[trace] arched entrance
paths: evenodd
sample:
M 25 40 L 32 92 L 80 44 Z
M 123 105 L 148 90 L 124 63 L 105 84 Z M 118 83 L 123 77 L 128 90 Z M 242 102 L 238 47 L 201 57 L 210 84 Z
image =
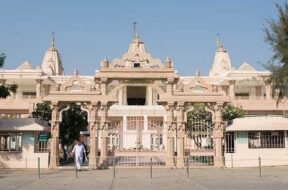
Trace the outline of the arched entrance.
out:
M 87 135 L 88 129 L 88 114 L 87 109 L 86 109 L 78 103 L 78 104 L 73 103 L 69 103 L 65 105 L 62 106 L 66 108 L 64 108 L 60 111 L 59 124 L 59 162 L 60 166 L 73 165 L 74 161 L 74 159 L 72 155 L 71 156 L 71 151 L 72 151 L 77 139 L 81 140 L 86 150 L 89 159 L 89 153 L 90 147 L 88 133 Z M 88 163 L 83 160 L 83 164 L 87 165 Z
M 187 157 L 190 165 L 207 165 L 211 166 L 215 164 L 213 162 L 214 158 L 214 139 L 213 135 L 214 131 L 214 127 L 213 122 L 202 119 L 198 119 L 198 120 L 191 118 L 192 119 L 188 119 L 186 126 L 185 150 L 185 154 Z

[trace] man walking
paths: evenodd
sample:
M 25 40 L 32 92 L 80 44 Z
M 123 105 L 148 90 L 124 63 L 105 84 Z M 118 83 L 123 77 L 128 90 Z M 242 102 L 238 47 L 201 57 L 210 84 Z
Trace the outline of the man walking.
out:
M 78 138 L 77 143 L 74 147 L 72 151 L 72 152 L 74 155 L 75 159 L 76 167 L 78 171 L 81 171 L 81 165 L 84 158 L 83 159 L 84 155 L 86 159 L 86 152 L 84 147 L 80 140 Z

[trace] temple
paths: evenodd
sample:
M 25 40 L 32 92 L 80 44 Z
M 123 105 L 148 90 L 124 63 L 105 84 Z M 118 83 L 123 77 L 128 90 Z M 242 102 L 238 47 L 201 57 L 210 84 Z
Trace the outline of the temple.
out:
M 222 110 L 225 105 L 230 104 L 240 107 L 247 111 L 247 115 L 252 115 L 256 117 L 272 115 L 283 116 L 288 112 L 288 103 L 285 97 L 280 104 L 276 106 L 277 91 L 269 81 L 270 71 L 258 71 L 249 64 L 244 62 L 239 68 L 233 67 L 229 54 L 217 36 L 217 44 L 209 75 L 203 77 L 198 69 L 193 76 L 180 76 L 175 72 L 173 60 L 168 57 L 163 62 L 159 59 L 153 57 L 145 48 L 144 42 L 136 32 L 127 50 L 122 57 L 111 60 L 105 58 L 100 62 L 99 67 L 94 76 L 81 76 L 76 69 L 72 75 L 65 74 L 59 51 L 56 46 L 53 33 L 50 46 L 44 54 L 42 65 L 35 68 L 26 60 L 14 70 L 0 70 L 0 84 L 18 84 L 17 92 L 0 101 L 0 114 L 2 118 L 29 118 L 37 103 L 46 102 L 52 107 L 52 117 L 49 130 L 52 134 L 47 147 L 42 150 L 51 152 L 46 155 L 49 168 L 57 168 L 59 164 L 59 129 L 62 118 L 62 113 L 69 108 L 69 103 L 77 103 L 88 114 L 87 141 L 89 148 L 89 168 L 95 168 L 109 163 L 109 157 L 137 157 L 134 164 L 145 163 L 152 157 L 168 167 L 184 167 L 188 155 L 196 161 L 205 158 L 208 164 L 217 167 L 225 166 L 224 156 L 228 149 L 224 151 L 225 124 L 222 118 Z M 6 130 L 2 131 L 0 126 L 1 151 L 10 150 L 20 150 L 15 147 L 24 149 L 21 143 L 29 142 L 28 138 L 33 138 L 36 149 L 45 138 L 37 138 L 40 128 L 26 135 L 17 131 Z M 188 138 L 185 128 L 187 121 L 187 116 L 196 103 L 204 103 L 206 111 L 212 114 L 212 123 L 204 123 L 200 121 L 192 121 L 195 131 Z M 286 128 L 285 133 L 281 133 L 287 141 Z M 23 161 L 25 156 L 21 156 L 19 163 Z

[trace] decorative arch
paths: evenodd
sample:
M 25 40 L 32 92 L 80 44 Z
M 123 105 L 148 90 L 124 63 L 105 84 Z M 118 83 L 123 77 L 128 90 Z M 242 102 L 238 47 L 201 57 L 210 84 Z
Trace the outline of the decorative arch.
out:
M 90 90 L 90 85 L 83 81 L 78 75 L 75 75 L 71 77 L 70 76 L 69 80 L 60 86 L 60 91 L 73 91 L 71 92 L 76 91 L 74 92 L 79 91 L 84 91 L 89 92 Z

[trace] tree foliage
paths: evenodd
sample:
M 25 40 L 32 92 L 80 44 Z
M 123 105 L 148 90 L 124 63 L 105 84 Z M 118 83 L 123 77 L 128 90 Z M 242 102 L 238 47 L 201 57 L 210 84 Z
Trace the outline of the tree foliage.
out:
M 3 53 L 1 53 L 0 56 L 0 67 L 1 69 L 4 65 L 5 59 L 6 59 L 6 55 Z
M 46 121 L 50 121 L 51 119 L 51 117 L 52 111 L 48 103 L 44 102 L 45 103 L 37 103 L 36 108 L 34 112 L 32 112 L 33 117 L 36 118 L 40 118 Z
M 274 53 L 271 61 L 267 65 L 266 63 L 266 68 L 272 73 L 270 78 L 270 82 L 274 85 L 278 92 L 278 103 L 283 96 L 283 95 L 288 88 L 288 3 L 286 2 L 283 6 L 276 4 L 278 14 L 278 18 L 275 20 L 271 19 L 266 21 L 266 24 L 264 28 L 265 36 L 265 41 L 271 46 Z
M 80 135 L 80 131 L 84 131 L 87 130 L 87 124 L 88 126 L 87 117 L 87 112 L 83 111 L 82 111 L 80 106 L 75 104 L 71 104 L 69 109 L 68 110 L 63 112 L 63 116 L 62 121 L 60 125 L 60 132 L 61 144 L 64 145 L 69 145 L 73 144 L 76 139 L 79 139 Z
M 80 135 L 80 131 L 88 130 L 87 129 L 87 124 L 88 126 L 87 118 L 87 114 L 86 112 L 81 110 L 80 106 L 75 104 L 70 104 L 70 108 L 62 113 L 62 121 L 60 124 L 60 131 L 59 138 L 60 136 L 62 146 L 67 145 L 71 145 L 77 139 L 79 139 Z M 51 119 L 51 115 L 52 111 L 48 103 L 37 103 L 35 111 L 31 114 L 33 114 L 33 117 L 42 118 L 43 120 L 50 121 Z
M 189 111 L 187 114 L 187 122 L 189 125 L 189 122 L 197 120 L 203 120 L 212 122 L 212 115 L 211 113 L 206 111 L 205 108 L 205 104 L 203 103 L 196 103 L 194 106 L 193 110 Z
M 212 122 L 212 114 L 209 112 L 205 110 L 205 104 L 203 103 L 197 103 L 196 105 L 195 103 L 193 110 L 189 111 L 187 114 L 187 126 L 190 126 L 193 121 L 202 120 L 208 122 Z M 243 109 L 233 105 L 229 104 L 225 106 L 224 105 L 222 112 L 223 120 L 225 121 L 232 120 L 236 118 L 240 118 L 245 116 L 246 115 L 246 111 Z
M 15 93 L 17 89 L 17 85 L 16 84 L 6 85 L 2 84 L 1 86 L 0 84 L 0 98 L 5 98 L 9 96 L 10 96 L 11 92 Z M 1 53 L 0 56 L 0 68 L 2 68 L 3 67 L 5 62 L 6 56 L 4 53 Z
M 245 116 L 246 115 L 246 111 L 243 109 L 229 104 L 229 105 L 224 106 L 223 110 L 222 111 L 223 120 L 226 121 L 232 120 L 236 118 L 240 118 Z

